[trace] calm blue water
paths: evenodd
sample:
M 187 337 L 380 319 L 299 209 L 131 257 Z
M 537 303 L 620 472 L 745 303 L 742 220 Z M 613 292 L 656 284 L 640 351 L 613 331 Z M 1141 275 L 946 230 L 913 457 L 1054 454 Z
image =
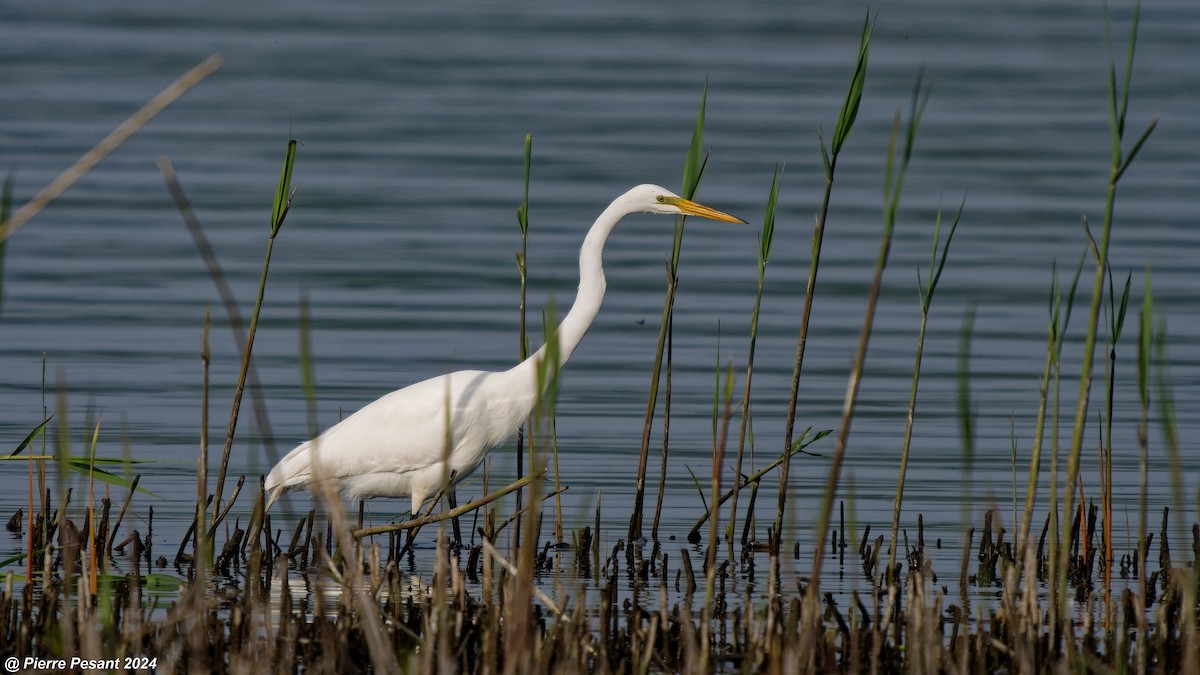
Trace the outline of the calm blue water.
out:
M 852 66 L 866 5 L 819 3 L 461 3 L 416 7 L 387 2 L 319 3 L 0 3 L 0 167 L 16 171 L 16 201 L 24 201 L 181 72 L 217 51 L 225 67 L 154 121 L 18 234 L 7 247 L 0 335 L 0 452 L 10 451 L 55 403 L 56 380 L 67 389 L 71 447 L 81 451 L 86 424 L 104 412 L 98 454 L 152 459 L 141 484 L 168 498 L 152 502 L 163 547 L 177 543 L 191 507 L 201 408 L 200 348 L 205 307 L 213 304 L 212 439 L 217 454 L 239 363 L 217 295 L 154 166 L 158 156 L 170 157 L 247 315 L 256 290 L 279 163 L 289 134 L 299 139 L 295 203 L 276 245 L 255 358 L 280 451 L 308 437 L 298 362 L 299 298 L 310 296 L 321 426 L 408 382 L 460 368 L 505 368 L 517 356 L 517 252 L 524 135 L 534 134 L 529 255 L 531 335 L 550 297 L 564 308 L 575 290 L 575 253 L 586 227 L 612 197 L 641 181 L 676 187 L 705 81 L 709 161 L 699 199 L 753 222 L 746 229 L 696 221 L 687 230 L 675 320 L 673 405 L 665 535 L 684 534 L 700 508 L 690 475 L 709 475 L 715 365 L 731 362 L 742 373 L 755 283 L 756 235 L 775 163 L 787 164 L 758 340 L 754 386 L 754 465 L 779 453 L 816 208 L 823 186 L 816 131 L 832 131 Z M 860 523 L 889 523 L 919 318 L 914 271 L 927 263 L 936 208 L 967 205 L 930 318 L 905 509 L 910 529 L 920 511 L 937 536 L 956 539 L 963 511 L 999 507 L 1011 523 L 1013 445 L 1023 486 L 1044 357 L 1046 303 L 1054 260 L 1065 280 L 1085 246 L 1083 216 L 1099 231 L 1109 159 L 1104 23 L 1099 2 L 929 2 L 879 4 L 866 91 L 857 126 L 839 163 L 802 386 L 800 427 L 835 428 L 878 246 L 883 168 L 892 113 L 907 104 L 918 71 L 933 88 L 911 165 L 845 470 L 844 490 Z M 1134 304 L 1140 302 L 1146 263 L 1166 328 L 1187 495 L 1197 489 L 1200 396 L 1197 193 L 1200 183 L 1200 6 L 1179 0 L 1145 7 L 1130 106 L 1130 137 L 1161 113 L 1160 126 L 1120 185 L 1112 259 L 1118 287 L 1132 271 Z M 557 425 L 568 523 L 588 522 L 600 493 L 609 544 L 624 534 L 662 301 L 671 221 L 638 216 L 609 240 L 607 305 L 565 372 Z M 1117 355 L 1116 513 L 1137 514 L 1135 321 L 1130 317 Z M 977 313 L 970 366 L 978 426 L 973 471 L 966 487 L 955 407 L 956 354 L 963 317 L 972 304 Z M 829 460 L 802 457 L 793 464 L 794 538 L 808 543 Z M 230 471 L 256 476 L 271 466 L 247 409 Z M 25 464 L 0 466 L 0 515 L 14 512 L 25 500 Z M 1156 429 L 1149 476 L 1152 506 L 1170 503 L 1171 473 Z M 1076 373 L 1087 297 L 1080 297 L 1065 374 Z M 1085 444 L 1084 490 L 1096 495 L 1094 421 Z M 1127 34 L 1128 6 L 1112 8 L 1120 45 Z M 511 477 L 512 450 L 493 453 L 494 470 Z M 370 507 L 380 521 L 407 506 L 379 501 Z M 832 439 L 812 449 L 831 454 Z

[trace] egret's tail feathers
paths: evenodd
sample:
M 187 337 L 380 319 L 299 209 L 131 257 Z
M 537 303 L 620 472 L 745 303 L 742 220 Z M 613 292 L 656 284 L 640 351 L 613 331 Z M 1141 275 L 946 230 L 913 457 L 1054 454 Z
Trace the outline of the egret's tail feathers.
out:
M 275 485 L 267 489 L 268 498 L 263 512 L 269 511 L 271 507 L 282 495 L 285 491 L 284 485 Z

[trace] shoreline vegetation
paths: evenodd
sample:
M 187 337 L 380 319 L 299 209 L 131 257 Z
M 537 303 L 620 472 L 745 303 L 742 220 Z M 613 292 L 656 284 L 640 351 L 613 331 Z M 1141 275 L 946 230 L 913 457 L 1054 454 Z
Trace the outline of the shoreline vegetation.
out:
M 1196 609 L 1200 526 L 1185 495 L 1161 315 L 1155 309 L 1148 264 L 1139 301 L 1108 264 L 1118 185 L 1156 125 L 1156 117 L 1135 136 L 1127 134 L 1127 111 L 1140 8 L 1134 9 L 1124 61 L 1108 63 L 1112 158 L 1102 223 L 1087 231 L 1082 254 L 1066 287 L 1052 269 L 1044 371 L 1036 385 L 1038 412 L 1028 468 L 1023 494 L 1014 486 L 1013 524 L 1001 525 L 999 509 L 987 510 L 982 523 L 965 522 L 961 552 L 927 545 L 922 515 L 904 511 L 904 491 L 927 321 L 959 222 L 971 210 L 965 198 L 953 215 L 937 211 L 928 268 L 919 273 L 919 329 L 909 402 L 891 523 L 862 524 L 862 537 L 848 541 L 842 468 L 907 171 L 930 93 L 919 74 L 907 109 L 896 111 L 885 159 L 880 247 L 838 430 L 796 429 L 796 407 L 823 240 L 840 154 L 852 135 L 867 75 L 873 20 L 866 19 L 849 85 L 831 135 L 818 138 L 826 185 L 815 223 L 807 288 L 802 300 L 786 432 L 777 457 L 758 467 L 745 455 L 758 319 L 785 170 L 776 166 L 759 235 L 758 294 L 751 308 L 748 362 L 714 367 L 712 473 L 707 485 L 693 475 L 704 504 L 684 546 L 658 535 L 664 493 L 647 502 L 646 492 L 679 468 L 669 463 L 672 315 L 685 221 L 676 224 L 655 365 L 650 375 L 644 433 L 628 532 L 610 548 L 602 545 L 600 501 L 592 525 L 564 530 L 554 428 L 557 372 L 538 372 L 551 383 L 517 442 L 519 479 L 501 488 L 485 473 L 481 498 L 459 504 L 453 492 L 433 498 L 422 515 L 392 525 L 365 527 L 328 484 L 315 485 L 316 507 L 295 520 L 265 511 L 261 477 L 226 476 L 244 394 L 265 437 L 271 433 L 251 355 L 275 238 L 286 234 L 297 142 L 289 140 L 272 210 L 258 295 L 246 323 L 168 159 L 158 163 L 169 190 L 209 270 L 243 353 L 216 476 L 209 476 L 209 315 L 203 322 L 204 391 L 194 519 L 175 551 L 153 550 L 154 506 L 143 507 L 136 459 L 96 457 L 101 418 L 88 422 L 90 448 L 72 451 L 65 415 L 48 414 L 5 459 L 28 473 L 28 503 L 7 524 L 27 542 L 25 554 L 3 562 L 0 623 L 6 669 L 60 667 L 227 673 L 270 672 L 762 672 L 767 673 L 1200 672 Z M 21 208 L 13 212 L 11 175 L 0 199 L 0 265 L 7 239 L 147 121 L 221 66 L 214 55 L 173 84 Z M 1141 489 L 1134 503 L 1116 503 L 1112 483 L 1115 347 L 1129 333 L 1136 342 Z M 787 503 L 791 459 L 813 447 L 830 459 L 810 551 L 786 539 L 795 517 Z M 969 365 L 974 309 L 968 309 L 960 333 L 957 403 L 966 501 L 974 452 L 974 416 Z M 1146 493 L 1151 423 L 1158 424 L 1174 476 L 1172 506 L 1151 514 Z M 532 137 L 525 138 L 525 194 L 519 208 L 520 356 L 527 355 L 525 289 Z M 691 199 L 703 175 L 706 86 L 685 162 L 682 194 Z M 314 428 L 315 400 L 307 300 L 300 302 L 301 377 Z M 862 568 L 862 589 L 835 595 L 821 585 L 836 570 Z M 1086 322 L 1082 355 L 1066 355 L 1070 320 Z M 1101 484 L 1083 493 L 1079 471 L 1094 455 Z M 1087 420 L 1100 419 L 1101 441 L 1084 439 Z M 658 458 L 649 445 L 655 424 L 665 440 Z M 1062 378 L 1081 383 L 1074 400 L 1061 392 Z M 1062 374 L 1060 364 L 1079 360 L 1079 372 Z M 1106 12 L 1110 52 L 1117 53 Z

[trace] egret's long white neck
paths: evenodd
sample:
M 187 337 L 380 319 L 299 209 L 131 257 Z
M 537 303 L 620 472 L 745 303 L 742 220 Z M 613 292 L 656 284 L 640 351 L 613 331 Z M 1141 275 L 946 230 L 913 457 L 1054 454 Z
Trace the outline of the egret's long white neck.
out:
M 600 215 L 590 229 L 580 248 L 579 263 L 580 280 L 575 300 L 571 308 L 556 329 L 558 360 L 560 368 L 569 359 L 598 314 L 607 287 L 602 264 L 603 249 L 609 235 L 620 221 L 632 211 L 624 198 L 618 198 Z M 528 359 L 515 367 L 512 371 L 528 371 L 528 376 L 535 376 L 537 365 L 545 356 L 549 345 L 544 345 Z

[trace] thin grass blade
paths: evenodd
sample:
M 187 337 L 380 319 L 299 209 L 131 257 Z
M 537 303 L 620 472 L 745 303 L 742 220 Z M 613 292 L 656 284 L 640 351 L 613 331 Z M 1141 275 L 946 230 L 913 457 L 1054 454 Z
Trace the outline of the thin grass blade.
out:
M 55 415 L 52 414 L 48 417 L 26 436 L 25 438 L 8 457 L 15 457 L 28 447 L 35 440 L 43 433 L 47 425 Z
M 703 91 L 698 115 L 684 165 L 682 193 L 685 198 L 693 199 L 697 189 L 706 159 L 702 153 L 707 91 L 708 84 L 706 80 Z
M 290 139 L 288 143 L 285 158 L 273 204 L 271 238 L 275 236 L 282 224 L 291 200 L 291 181 L 298 142 L 294 139 Z
M 832 140 L 832 152 L 835 156 L 839 154 L 854 125 L 861 102 L 863 92 L 868 61 L 870 36 L 874 27 L 869 15 L 865 19 L 852 81 L 839 114 L 838 122 Z M 827 169 L 827 178 L 831 172 Z M 824 155 L 824 147 L 822 142 L 822 150 Z

